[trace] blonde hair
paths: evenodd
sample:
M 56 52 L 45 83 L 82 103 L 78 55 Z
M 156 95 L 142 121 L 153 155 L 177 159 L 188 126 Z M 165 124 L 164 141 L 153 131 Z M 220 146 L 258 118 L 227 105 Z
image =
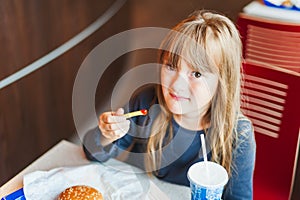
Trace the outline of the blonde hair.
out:
M 206 132 L 206 138 L 211 148 L 212 161 L 219 163 L 231 174 L 232 166 L 232 150 L 234 142 L 237 137 L 236 128 L 237 117 L 240 112 L 240 71 L 242 55 L 242 45 L 238 31 L 233 23 L 226 17 L 220 14 L 214 12 L 202 10 L 194 13 L 174 27 L 170 33 L 166 37 L 162 43 L 159 58 L 161 63 L 165 59 L 177 66 L 182 55 L 187 56 L 191 65 L 200 71 L 207 71 L 218 75 L 218 84 L 216 92 L 213 97 L 209 108 L 203 117 L 201 123 Z M 161 86 L 157 86 L 157 92 L 158 100 L 162 110 L 158 118 L 154 121 L 147 147 L 147 156 L 146 161 L 147 171 L 155 171 L 160 168 L 163 144 L 168 134 L 167 142 L 173 139 L 171 122 L 172 114 L 167 107 L 162 94 Z M 196 45 L 189 41 L 187 37 L 192 39 Z M 166 133 L 169 126 L 169 134 Z

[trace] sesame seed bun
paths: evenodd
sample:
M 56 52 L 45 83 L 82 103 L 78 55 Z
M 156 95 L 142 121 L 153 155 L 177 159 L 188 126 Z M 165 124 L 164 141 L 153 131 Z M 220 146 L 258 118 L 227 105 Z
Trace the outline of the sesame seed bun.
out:
M 81 185 L 76 185 L 78 186 L 73 186 L 66 189 L 59 195 L 58 200 L 103 200 L 103 197 L 101 193 L 97 190 L 96 189 L 89 186 Z

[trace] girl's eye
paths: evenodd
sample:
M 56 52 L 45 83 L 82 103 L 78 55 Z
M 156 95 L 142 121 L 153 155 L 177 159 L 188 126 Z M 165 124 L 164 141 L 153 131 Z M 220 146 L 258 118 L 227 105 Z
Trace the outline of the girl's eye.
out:
M 171 64 L 165 64 L 166 68 L 171 71 L 175 71 L 177 69 Z
M 196 78 L 200 78 L 202 74 L 200 72 L 194 71 L 193 73 L 192 71 L 192 76 Z

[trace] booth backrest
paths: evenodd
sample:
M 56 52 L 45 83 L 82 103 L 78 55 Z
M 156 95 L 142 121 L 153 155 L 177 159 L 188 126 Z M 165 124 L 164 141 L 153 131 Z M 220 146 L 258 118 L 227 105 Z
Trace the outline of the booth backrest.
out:
M 250 118 L 254 126 L 255 135 L 257 146 L 257 150 L 254 177 L 254 199 L 270 199 L 274 200 L 279 199 L 289 199 L 291 196 L 295 174 L 299 144 L 300 105 L 300 73 L 295 72 L 276 67 L 265 66 L 253 63 L 245 62 L 243 66 L 244 79 L 242 93 L 242 109 L 245 115 Z

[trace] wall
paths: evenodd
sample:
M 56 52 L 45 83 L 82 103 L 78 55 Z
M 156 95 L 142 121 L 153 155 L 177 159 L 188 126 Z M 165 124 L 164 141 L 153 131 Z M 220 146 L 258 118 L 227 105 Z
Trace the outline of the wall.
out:
M 165 0 L 161 1 L 157 0 L 132 0 L 131 8 L 134 14 L 132 15 L 131 24 L 132 28 L 143 27 L 160 27 L 171 28 L 194 11 L 201 9 L 215 10 L 216 11 L 224 14 L 234 21 L 236 20 L 239 12 L 241 12 L 243 7 L 248 4 L 252 0 L 241 0 L 243 1 L 227 0 L 222 1 L 214 0 L 175 0 Z M 156 52 L 148 50 L 140 50 L 133 53 L 130 60 L 132 66 L 138 65 L 147 62 L 156 62 Z
M 244 0 L 240 1 L 230 0 L 219 1 L 215 0 L 187 0 L 183 1 L 165 0 L 128 0 L 118 13 L 97 31 L 85 40 L 58 58 L 26 77 L 0 90 L 0 186 L 55 144 L 62 139 L 68 139 L 76 133 L 72 115 L 72 90 L 77 71 L 87 54 L 99 43 L 112 35 L 131 28 L 154 26 L 170 28 L 193 11 L 202 8 L 216 10 L 225 14 L 235 21 L 238 14 L 251 0 Z M 0 55 L 0 80 L 13 73 L 51 51 L 78 33 L 100 16 L 111 6 L 113 1 L 107 0 L 56 0 L 28 0 L 24 1 L 12 0 L 0 0 L 0 42 L 1 46 Z M 105 104 L 110 97 L 109 93 L 116 81 L 121 76 L 123 71 L 139 64 L 156 61 L 156 53 L 148 49 L 136 51 L 122 57 L 112 64 L 106 72 L 107 76 L 102 79 L 100 83 L 106 86 L 103 91 L 98 91 L 96 96 L 97 108 Z M 300 185 L 297 177 L 295 187 Z
M 62 139 L 68 139 L 76 132 L 72 115 L 72 90 L 77 71 L 86 55 L 99 43 L 110 36 L 128 28 L 129 24 L 129 4 L 125 4 L 121 9 L 109 22 L 77 46 L 43 67 L 20 80 L 0 90 L 0 185 L 1 185 Z M 91 0 L 87 1 L 79 0 L 45 1 L 33 0 L 20 1 L 16 0 L 9 0 L 0 2 L 0 41 L 1 45 L 0 56 L 0 80 L 22 68 L 48 53 L 73 37 L 89 25 L 100 16 L 112 5 L 113 1 L 107 0 Z M 110 72 L 117 78 L 120 70 L 115 70 L 112 65 Z M 99 103 L 106 98 L 107 94 L 103 93 Z M 117 27 L 116 24 L 122 21 Z

